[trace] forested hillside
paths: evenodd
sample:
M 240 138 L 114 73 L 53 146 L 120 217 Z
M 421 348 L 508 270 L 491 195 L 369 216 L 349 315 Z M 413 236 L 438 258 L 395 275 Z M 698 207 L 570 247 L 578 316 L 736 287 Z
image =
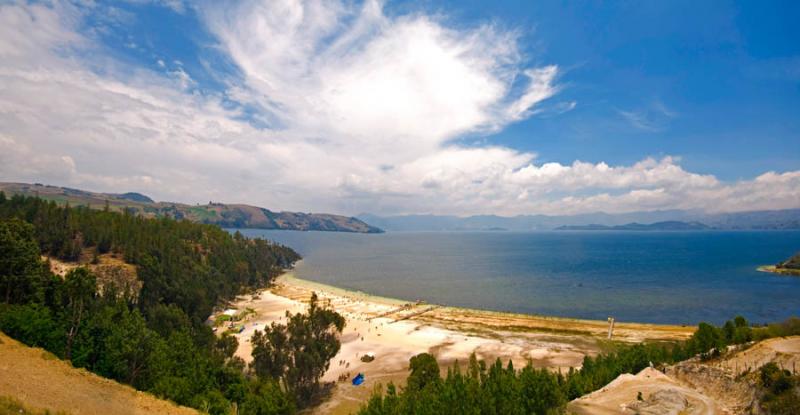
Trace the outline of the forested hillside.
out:
M 244 286 L 263 286 L 298 259 L 299 255 L 289 248 L 259 239 L 248 239 L 238 234 L 231 235 L 218 227 L 165 218 L 149 219 L 130 214 L 91 210 L 85 207 L 61 207 L 54 203 L 31 197 L 17 196 L 7 199 L 4 194 L 0 199 L 0 219 L 17 218 L 34 225 L 33 229 L 39 248 L 43 254 L 68 261 L 77 259 L 83 248 L 94 247 L 100 254 L 111 252 L 124 256 L 126 262 L 136 265 L 143 285 L 138 301 L 142 309 L 149 309 L 153 306 L 174 304 L 182 309 L 196 323 L 204 321 L 220 298 L 231 298 Z M 12 292 L 5 292 L 7 300 Z
M 243 362 L 233 356 L 237 346 L 235 338 L 228 336 L 217 338 L 204 323 L 214 306 L 246 287 L 263 286 L 300 257 L 292 249 L 258 239 L 252 240 L 229 233 L 217 227 L 170 219 L 148 219 L 126 213 L 65 207 L 36 198 L 17 196 L 10 198 L 0 193 L 0 330 L 28 345 L 42 347 L 80 367 L 179 403 L 214 413 L 232 413 L 234 408 L 241 413 L 291 413 L 296 404 L 291 392 L 269 377 L 246 377 Z M 138 296 L 123 292 L 112 286 L 98 288 L 95 276 L 85 267 L 73 268 L 63 279 L 51 273 L 41 254 L 68 260 L 75 259 L 84 248 L 103 253 L 115 253 L 136 266 L 143 286 Z

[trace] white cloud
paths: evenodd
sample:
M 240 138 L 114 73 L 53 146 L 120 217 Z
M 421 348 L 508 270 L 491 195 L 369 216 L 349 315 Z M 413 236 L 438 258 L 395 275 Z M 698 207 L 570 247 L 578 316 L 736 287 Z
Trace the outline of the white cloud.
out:
M 465 132 L 499 128 L 508 123 L 525 117 L 534 106 L 555 93 L 554 83 L 558 67 L 524 68 L 517 46 L 517 34 L 486 25 L 467 30 L 448 29 L 431 17 L 419 15 L 392 19 L 384 15 L 378 1 L 368 1 L 360 8 L 335 2 L 310 1 L 304 2 L 286 0 L 265 2 L 245 1 L 234 7 L 216 3 L 203 13 L 210 27 L 245 76 L 243 92 L 290 128 L 308 135 L 324 135 L 327 140 L 385 150 L 402 142 L 409 156 L 417 157 Z M 512 95 L 512 82 L 519 77 L 526 78 L 524 91 Z
M 244 77 L 240 82 L 229 78 L 228 98 L 254 105 L 272 128 L 260 129 L 243 120 L 242 114 L 223 105 L 221 96 L 199 93 L 187 72 L 168 73 L 126 68 L 109 56 L 89 62 L 81 57 L 99 55 L 91 38 L 80 34 L 81 10 L 66 6 L 0 5 L 0 180 L 37 181 L 103 191 L 141 191 L 163 200 L 198 202 L 213 200 L 251 203 L 271 208 L 309 211 L 401 213 L 418 212 L 469 214 L 565 213 L 675 208 L 735 210 L 800 207 L 800 172 L 768 173 L 751 180 L 725 184 L 714 177 L 685 171 L 676 158 L 645 159 L 630 166 L 610 166 L 605 163 L 537 163 L 535 154 L 498 146 L 468 147 L 453 140 L 469 132 L 490 132 L 536 113 L 541 102 L 558 93 L 558 67 L 526 68 L 517 46 L 517 34 L 490 25 L 458 30 L 448 28 L 440 19 L 422 15 L 387 17 L 378 2 L 367 2 L 362 9 L 335 2 L 268 1 L 211 7 L 200 12 Z
M 636 129 L 653 133 L 663 131 L 667 126 L 671 120 L 678 116 L 678 113 L 670 109 L 660 99 L 655 99 L 643 108 L 636 110 L 624 110 L 618 109 L 617 112 L 627 123 Z
M 168 72 L 173 78 L 177 80 L 181 88 L 185 90 L 194 87 L 197 83 L 180 67 L 175 70 Z
M 177 13 L 184 13 L 186 9 L 186 5 L 185 5 L 183 0 L 124 0 L 125 2 L 137 4 L 151 4 L 171 9 Z

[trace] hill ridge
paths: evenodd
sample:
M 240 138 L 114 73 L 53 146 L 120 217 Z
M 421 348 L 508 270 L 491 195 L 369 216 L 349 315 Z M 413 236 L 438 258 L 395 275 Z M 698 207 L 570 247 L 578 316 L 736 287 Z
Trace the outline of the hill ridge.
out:
M 177 219 L 185 219 L 195 222 L 216 225 L 227 228 L 250 228 L 284 230 L 345 232 L 362 233 L 382 233 L 382 229 L 372 226 L 357 218 L 325 213 L 277 212 L 261 207 L 238 203 L 232 204 L 213 202 L 203 205 L 193 205 L 176 202 L 156 202 L 148 196 L 136 192 L 118 193 L 104 193 L 38 183 L 31 184 L 26 183 L 0 182 L 0 190 L 10 196 L 16 194 L 39 197 L 48 200 L 53 200 L 61 204 L 86 205 L 95 208 L 104 208 L 107 202 L 109 209 L 118 211 L 127 210 L 146 217 L 169 217 Z

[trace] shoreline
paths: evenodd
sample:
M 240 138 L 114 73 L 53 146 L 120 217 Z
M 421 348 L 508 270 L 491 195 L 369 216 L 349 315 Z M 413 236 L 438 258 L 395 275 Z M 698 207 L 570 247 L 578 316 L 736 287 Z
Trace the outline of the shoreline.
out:
M 400 306 L 412 304 L 416 307 L 434 307 L 436 309 L 413 318 L 417 320 L 426 320 L 430 323 L 435 323 L 437 319 L 449 323 L 460 323 L 448 317 L 459 315 L 469 318 L 473 323 L 484 324 L 494 327 L 499 327 L 497 321 L 517 323 L 506 328 L 534 331 L 557 331 L 562 330 L 569 333 L 606 337 L 609 323 L 605 320 L 599 320 L 510 312 L 442 305 L 388 297 L 371 294 L 358 290 L 352 290 L 296 277 L 293 270 L 288 270 L 275 279 L 275 285 L 282 284 L 373 303 L 394 306 Z M 681 340 L 689 337 L 697 329 L 695 325 L 649 323 L 621 321 L 615 321 L 612 340 L 637 342 L 647 340 Z M 649 334 L 645 337 L 630 336 L 629 330 L 644 330 Z
M 636 343 L 643 341 L 672 341 L 686 339 L 694 332 L 694 327 L 619 322 L 615 324 L 612 341 L 607 340 L 608 321 L 587 320 L 496 312 L 434 305 L 371 295 L 298 278 L 290 270 L 275 279 L 274 285 L 252 294 L 240 296 L 231 306 L 241 311 L 248 310 L 247 316 L 239 323 L 242 330 L 234 334 L 240 344 L 235 354 L 249 363 L 252 350 L 249 340 L 255 332 L 272 323 L 286 324 L 286 313 L 305 312 L 312 292 L 316 292 L 321 306 L 328 306 L 346 318 L 346 325 L 340 337 L 341 348 L 321 380 L 334 383 L 331 397 L 314 411 L 321 413 L 351 413 L 367 400 L 376 385 L 391 382 L 402 385 L 407 377 L 409 358 L 425 352 L 435 355 L 443 371 L 456 362 L 466 363 L 473 352 L 478 359 L 491 362 L 499 358 L 505 363 L 511 360 L 515 367 L 522 367 L 529 362 L 538 367 L 561 372 L 580 367 L 585 356 L 595 356 L 610 349 L 615 342 Z M 358 373 L 365 373 L 366 383 L 357 387 L 350 385 L 350 379 Z M 366 362 L 360 360 L 366 354 L 374 355 L 374 361 Z
M 274 284 L 285 284 L 329 293 L 354 298 L 359 298 L 363 300 L 388 305 L 395 305 L 397 306 L 406 304 L 412 301 L 381 296 L 371 294 L 358 290 L 347 289 L 296 277 L 293 270 L 288 270 L 275 279 Z

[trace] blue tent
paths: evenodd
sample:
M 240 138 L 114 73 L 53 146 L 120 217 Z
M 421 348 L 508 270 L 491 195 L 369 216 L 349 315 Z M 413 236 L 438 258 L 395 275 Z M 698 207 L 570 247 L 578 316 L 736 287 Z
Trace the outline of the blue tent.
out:
M 352 381 L 352 383 L 354 386 L 358 386 L 362 384 L 365 380 L 363 373 L 358 373 L 357 376 L 354 377 Z

